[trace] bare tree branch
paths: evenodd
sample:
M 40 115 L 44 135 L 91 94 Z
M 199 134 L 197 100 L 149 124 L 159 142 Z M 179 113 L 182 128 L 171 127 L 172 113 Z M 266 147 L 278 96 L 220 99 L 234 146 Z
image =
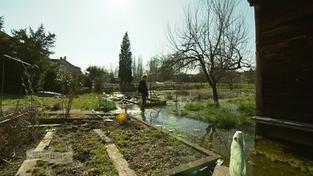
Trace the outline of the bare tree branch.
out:
M 244 57 L 245 55 L 248 35 L 245 23 L 243 17 L 235 13 L 239 4 L 239 0 L 199 0 L 197 6 L 189 6 L 185 12 L 185 24 L 183 28 L 177 29 L 169 28 L 168 37 L 173 53 L 172 58 L 167 61 L 169 65 L 178 69 L 187 68 L 194 68 L 199 67 L 202 69 L 205 76 L 213 91 L 213 99 L 218 104 L 218 98 L 216 85 L 223 72 L 230 70 L 236 70 L 249 65 Z

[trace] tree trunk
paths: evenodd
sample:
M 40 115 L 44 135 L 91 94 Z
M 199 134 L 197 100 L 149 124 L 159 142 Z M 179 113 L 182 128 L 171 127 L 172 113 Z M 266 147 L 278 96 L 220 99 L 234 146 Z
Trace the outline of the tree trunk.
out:
M 212 87 L 213 99 L 217 107 L 219 106 L 219 102 L 218 97 L 217 87 L 216 84 L 214 84 L 210 87 Z
M 212 89 L 213 99 L 216 104 L 217 108 L 219 106 L 218 97 L 217 86 L 217 82 L 214 76 L 213 72 L 210 72 L 210 75 L 209 72 L 207 70 L 203 61 L 200 61 L 202 69 L 204 73 L 206 79 Z

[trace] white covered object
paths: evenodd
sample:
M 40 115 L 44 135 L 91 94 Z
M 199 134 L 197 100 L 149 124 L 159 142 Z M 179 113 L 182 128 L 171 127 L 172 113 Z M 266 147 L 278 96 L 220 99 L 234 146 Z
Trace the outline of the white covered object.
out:
M 231 146 L 230 160 L 229 171 L 230 176 L 245 176 L 246 174 L 246 167 L 245 154 L 244 150 L 245 148 L 245 144 L 243 134 L 241 131 L 236 131 L 236 133 L 234 134 Z

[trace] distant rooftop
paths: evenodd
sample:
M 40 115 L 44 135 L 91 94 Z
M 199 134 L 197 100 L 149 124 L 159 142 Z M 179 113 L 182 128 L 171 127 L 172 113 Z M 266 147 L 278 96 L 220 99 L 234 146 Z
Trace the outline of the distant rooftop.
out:
M 59 63 L 62 62 L 68 64 L 68 65 L 76 68 L 80 70 L 81 70 L 81 68 L 74 65 L 67 61 L 67 60 L 66 56 L 62 57 L 58 58 L 60 59 L 51 59 L 49 60 L 55 63 Z

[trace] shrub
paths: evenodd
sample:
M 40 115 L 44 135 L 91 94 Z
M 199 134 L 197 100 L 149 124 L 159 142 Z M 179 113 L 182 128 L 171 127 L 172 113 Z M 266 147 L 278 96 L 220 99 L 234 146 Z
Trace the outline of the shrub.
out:
M 62 109 L 62 105 L 58 102 L 56 103 L 54 103 L 51 108 L 51 111 L 55 111 L 60 110 Z
M 167 93 L 169 94 L 166 94 L 166 99 L 169 100 L 173 100 L 173 95 L 171 93 Z
M 199 102 L 195 102 L 197 103 L 186 103 L 184 107 L 186 110 L 193 111 L 198 111 L 207 109 L 207 105 L 203 103 Z
M 98 100 L 98 104 L 96 110 L 101 111 L 108 112 L 108 111 L 116 109 L 116 106 L 114 102 L 108 99 L 104 98 L 99 98 Z
M 233 128 L 237 128 L 241 129 L 250 124 L 251 123 L 250 118 L 254 114 L 255 106 L 253 98 L 249 97 L 247 98 L 241 98 L 223 101 L 221 101 L 221 105 L 217 108 L 212 100 L 208 101 L 207 103 L 203 102 L 190 103 L 186 103 L 184 107 L 181 111 L 185 113 L 183 114 L 188 116 L 210 122 L 214 124 L 218 127 L 226 129 Z M 182 112 L 177 114 L 183 116 Z M 190 111 L 193 112 L 194 113 L 190 113 Z

